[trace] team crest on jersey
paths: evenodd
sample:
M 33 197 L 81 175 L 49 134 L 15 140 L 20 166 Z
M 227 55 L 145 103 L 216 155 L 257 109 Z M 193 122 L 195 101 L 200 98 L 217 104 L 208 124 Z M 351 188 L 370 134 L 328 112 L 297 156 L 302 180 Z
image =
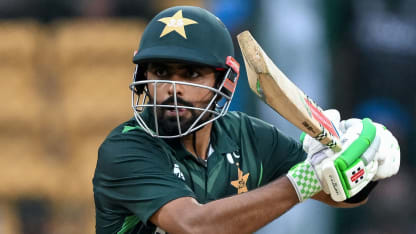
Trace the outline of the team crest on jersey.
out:
M 173 170 L 173 174 L 176 175 L 176 176 L 184 181 L 185 181 L 185 178 L 179 167 L 179 165 L 175 163 L 174 166 Z
M 239 163 L 236 163 L 236 164 L 238 171 L 238 179 L 233 181 L 231 181 L 231 185 L 237 189 L 238 190 L 238 194 L 247 192 L 248 190 L 247 185 L 247 181 L 250 174 L 251 173 L 248 173 L 244 174 L 242 170 L 239 167 Z

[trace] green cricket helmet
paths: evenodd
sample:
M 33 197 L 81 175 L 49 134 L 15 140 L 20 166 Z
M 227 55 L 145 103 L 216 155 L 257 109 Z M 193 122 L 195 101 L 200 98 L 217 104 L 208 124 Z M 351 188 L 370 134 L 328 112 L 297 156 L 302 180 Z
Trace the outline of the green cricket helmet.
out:
M 239 75 L 239 64 L 234 58 L 234 46 L 229 32 L 220 19 L 205 9 L 191 6 L 177 6 L 162 11 L 151 20 L 143 32 L 138 51 L 133 58 L 136 68 L 133 78 L 133 82 L 130 86 L 133 93 L 132 105 L 136 119 L 142 128 L 154 137 L 169 138 L 180 137 L 195 131 L 226 114 L 233 96 Z M 144 74 L 149 62 L 176 62 L 202 65 L 212 67 L 218 71 L 224 71 L 218 82 L 216 87 L 203 86 L 187 82 L 164 80 L 147 80 Z M 178 105 L 175 92 L 172 105 L 165 105 L 157 104 L 155 99 L 148 98 L 156 95 L 148 93 L 148 85 L 157 85 L 169 83 L 175 88 L 176 84 L 193 86 L 210 90 L 214 95 L 209 105 L 203 108 L 182 105 Z M 143 119 L 140 114 L 146 107 L 154 108 L 156 113 L 156 108 L 175 108 L 178 125 L 178 130 L 175 134 L 165 135 L 160 131 L 157 118 L 155 114 L 155 126 L 150 128 Z M 201 114 L 187 129 L 182 129 L 180 124 L 179 108 L 195 110 Z M 205 121 L 201 121 L 203 115 L 211 113 L 212 117 Z M 147 102 L 153 99 L 152 103 Z

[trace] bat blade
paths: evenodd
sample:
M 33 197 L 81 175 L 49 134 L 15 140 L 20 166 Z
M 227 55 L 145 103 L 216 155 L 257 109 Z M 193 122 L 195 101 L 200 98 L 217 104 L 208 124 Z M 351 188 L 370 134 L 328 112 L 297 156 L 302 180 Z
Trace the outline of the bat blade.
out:
M 248 79 L 251 90 L 273 109 L 294 125 L 306 133 L 330 148 L 335 152 L 339 152 L 342 148 L 339 139 L 339 135 L 332 123 L 323 113 L 321 108 L 293 83 L 285 75 L 271 60 L 252 36 L 249 31 L 245 31 L 236 36 L 242 52 Z

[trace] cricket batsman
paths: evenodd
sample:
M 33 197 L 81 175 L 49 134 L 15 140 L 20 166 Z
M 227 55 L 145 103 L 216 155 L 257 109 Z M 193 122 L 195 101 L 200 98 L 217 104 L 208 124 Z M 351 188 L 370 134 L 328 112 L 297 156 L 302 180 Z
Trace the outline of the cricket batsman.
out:
M 133 118 L 119 125 L 108 135 L 100 147 L 93 182 L 96 217 L 96 233 L 140 234 L 155 233 L 252 233 L 274 220 L 300 202 L 312 198 L 335 207 L 354 207 L 365 203 L 371 190 L 380 179 L 388 178 L 398 172 L 400 163 L 400 152 L 397 140 L 384 126 L 367 119 L 350 119 L 341 121 L 338 110 L 324 112 L 340 133 L 343 151 L 335 153 L 308 135 L 300 142 L 290 138 L 271 125 L 241 112 L 228 111 L 239 77 L 239 64 L 234 58 L 234 47 L 228 30 L 216 16 L 204 9 L 188 6 L 179 6 L 167 9 L 156 15 L 148 24 L 142 36 L 139 47 L 133 58 L 136 67 L 131 85 Z M 336 170 L 329 180 L 325 173 L 328 168 Z M 354 159 L 345 166 L 340 159 Z M 334 195 L 345 198 L 340 201 L 333 201 Z

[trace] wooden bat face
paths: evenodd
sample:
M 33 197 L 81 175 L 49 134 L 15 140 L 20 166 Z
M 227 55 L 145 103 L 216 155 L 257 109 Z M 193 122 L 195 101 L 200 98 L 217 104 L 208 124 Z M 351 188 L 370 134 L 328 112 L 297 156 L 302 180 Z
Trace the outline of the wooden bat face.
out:
M 248 31 L 244 31 L 237 36 L 238 42 L 241 49 L 246 67 L 247 75 L 251 90 L 255 93 L 267 104 L 286 119 L 300 129 L 337 152 L 341 150 L 341 146 L 339 142 L 339 135 L 329 119 L 323 114 L 322 110 L 315 102 L 305 95 L 303 91 L 290 81 L 280 69 L 275 65 Z

